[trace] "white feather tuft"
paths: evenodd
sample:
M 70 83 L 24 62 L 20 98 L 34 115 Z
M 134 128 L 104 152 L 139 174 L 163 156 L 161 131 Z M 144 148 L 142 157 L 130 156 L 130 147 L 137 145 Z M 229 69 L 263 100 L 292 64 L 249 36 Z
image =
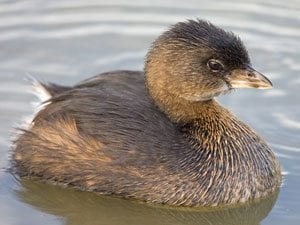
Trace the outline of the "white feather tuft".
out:
M 50 99 L 51 97 L 51 95 L 39 81 L 34 77 L 28 73 L 27 72 L 26 80 L 30 82 L 32 87 L 34 87 L 30 89 L 30 92 L 34 94 L 41 102 L 44 102 Z
M 28 92 L 36 96 L 38 98 L 30 103 L 30 104 L 34 110 L 32 114 L 30 115 L 24 116 L 21 121 L 23 122 L 21 122 L 18 127 L 25 129 L 30 129 L 30 128 L 33 124 L 32 122 L 37 113 L 43 109 L 51 102 L 47 101 L 52 97 L 51 95 L 45 88 L 35 77 L 28 73 L 26 73 L 26 77 L 25 80 L 30 83 L 30 87 L 28 90 Z

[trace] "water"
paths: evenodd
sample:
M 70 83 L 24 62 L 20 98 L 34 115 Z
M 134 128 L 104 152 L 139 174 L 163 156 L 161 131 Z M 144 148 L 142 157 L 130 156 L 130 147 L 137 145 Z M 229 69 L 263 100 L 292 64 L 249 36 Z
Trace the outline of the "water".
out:
M 28 0 L 24 1 L 1 0 L 0 5 L 0 83 L 0 224 L 12 225 L 31 224 L 132 224 L 264 224 L 282 224 L 297 225 L 300 221 L 300 197 L 299 193 L 300 175 L 300 110 L 299 106 L 300 64 L 300 1 L 267 0 L 229 1 L 210 1 L 202 2 L 198 0 L 174 1 L 123 1 L 119 0 L 101 1 L 97 0 L 57 1 Z M 254 66 L 273 81 L 275 88 L 267 91 L 255 90 L 241 90 L 221 98 L 221 102 L 260 133 L 271 145 L 278 156 L 283 167 L 284 179 L 283 185 L 276 202 L 276 195 L 261 202 L 214 210 L 154 206 L 132 201 L 128 201 L 71 190 L 24 179 L 20 181 L 5 171 L 9 164 L 10 145 L 15 132 L 13 127 L 18 127 L 24 118 L 33 114 L 32 102 L 38 99 L 31 93 L 28 83 L 24 78 L 29 74 L 43 81 L 50 81 L 62 84 L 73 84 L 92 75 L 109 70 L 118 69 L 142 69 L 144 56 L 152 40 L 169 25 L 177 21 L 197 17 L 205 18 L 240 35 L 248 47 Z

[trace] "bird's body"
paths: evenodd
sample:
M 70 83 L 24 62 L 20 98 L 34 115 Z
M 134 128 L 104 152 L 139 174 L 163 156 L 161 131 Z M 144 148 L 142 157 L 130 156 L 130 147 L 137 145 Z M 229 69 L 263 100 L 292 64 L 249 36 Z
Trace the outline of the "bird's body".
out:
M 153 85 L 160 86 L 156 81 L 163 82 L 163 77 L 160 81 L 148 75 L 152 68 L 146 66 L 145 72 L 126 71 L 115 71 L 99 75 L 72 87 L 65 87 L 53 85 L 43 85 L 51 97 L 44 107 L 35 117 L 30 128 L 24 131 L 17 140 L 13 157 L 20 175 L 32 176 L 81 189 L 104 194 L 109 194 L 151 202 L 191 206 L 213 206 L 223 204 L 231 204 L 265 196 L 273 192 L 280 185 L 280 165 L 269 147 L 257 134 L 214 100 L 205 96 L 205 100 L 191 101 L 190 93 L 182 92 L 184 99 L 179 96 L 173 97 L 171 89 L 161 89 L 154 93 Z M 217 91 L 212 93 L 219 93 L 222 85 L 217 85 Z

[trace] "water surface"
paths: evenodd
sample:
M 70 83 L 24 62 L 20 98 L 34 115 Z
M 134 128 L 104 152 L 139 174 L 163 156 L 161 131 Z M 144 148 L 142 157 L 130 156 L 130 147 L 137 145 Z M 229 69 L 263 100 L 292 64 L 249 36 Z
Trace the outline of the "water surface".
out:
M 157 1 L 81 0 L 44 1 L 40 0 L 14 1 L 0 1 L 0 125 L 0 224 L 12 225 L 31 224 L 131 224 L 271 224 L 281 224 L 298 225 L 300 221 L 300 197 L 299 193 L 300 175 L 300 62 L 300 2 L 275 0 L 220 1 L 178 0 Z M 276 202 L 276 194 L 265 200 L 241 206 L 219 209 L 191 209 L 155 206 L 132 201 L 128 201 L 81 192 L 32 181 L 16 179 L 4 169 L 8 167 L 11 142 L 15 132 L 13 128 L 21 125 L 23 120 L 34 112 L 32 103 L 38 99 L 31 93 L 26 76 L 31 75 L 43 81 L 49 81 L 61 84 L 72 84 L 101 72 L 116 69 L 142 69 L 144 57 L 151 41 L 171 24 L 189 18 L 198 17 L 207 19 L 238 34 L 248 47 L 254 66 L 273 81 L 274 89 L 266 91 L 254 90 L 240 90 L 220 98 L 221 102 L 261 134 L 270 144 L 276 153 L 283 167 L 284 182 Z

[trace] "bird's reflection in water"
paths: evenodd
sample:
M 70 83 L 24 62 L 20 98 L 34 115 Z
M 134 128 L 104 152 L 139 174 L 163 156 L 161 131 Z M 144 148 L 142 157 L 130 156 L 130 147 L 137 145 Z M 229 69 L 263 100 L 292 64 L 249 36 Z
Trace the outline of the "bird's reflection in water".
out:
M 204 225 L 257 225 L 268 215 L 275 203 L 278 195 L 278 191 L 274 194 L 265 199 L 255 202 L 243 204 L 239 206 L 213 209 L 201 208 L 201 209 L 178 207 L 156 206 L 138 202 L 103 196 L 99 196 L 93 193 L 82 192 L 67 188 L 63 188 L 30 180 L 24 179 L 21 182 L 24 189 L 17 191 L 17 196 L 24 202 L 31 205 L 41 211 L 50 214 L 64 218 L 65 224 L 72 225 L 120 225 L 118 224 L 127 225 L 145 225 L 156 224 L 171 225 L 182 224 L 189 225 L 193 224 Z

